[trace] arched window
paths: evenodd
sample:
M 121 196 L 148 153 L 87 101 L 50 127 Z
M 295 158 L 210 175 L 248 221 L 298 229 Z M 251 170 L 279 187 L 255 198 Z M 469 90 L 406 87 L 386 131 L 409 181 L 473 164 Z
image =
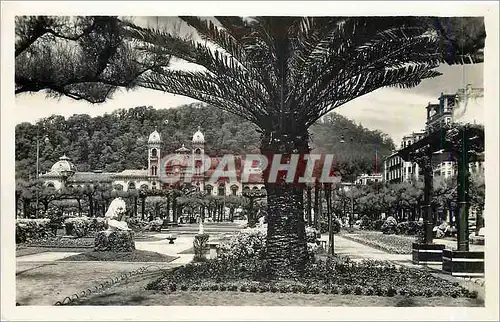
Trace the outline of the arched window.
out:
M 48 189 L 49 188 L 55 188 L 55 187 L 54 183 L 50 182 L 47 184 Z
M 236 196 L 236 194 L 237 196 L 238 186 L 234 185 L 232 186 L 231 187 L 231 191 L 233 196 Z
M 210 185 L 206 185 L 205 188 L 205 192 L 206 190 L 207 194 L 211 195 L 212 193 L 213 187 Z
M 251 189 L 253 190 L 257 190 L 260 189 L 256 186 L 255 186 Z
M 151 168 L 151 175 L 156 176 L 157 174 L 157 166 L 153 165 Z
M 195 151 L 195 154 L 201 154 L 201 151 L 198 147 Z
M 156 182 L 152 182 L 152 188 L 153 190 L 157 189 L 156 184 Z
M 151 156 L 153 157 L 157 157 L 157 149 L 153 148 L 151 151 Z
M 146 184 L 142 184 L 140 187 L 140 189 L 146 190 L 150 187 Z
M 225 194 L 225 186 L 226 185 L 222 184 L 220 186 L 219 184 L 218 191 L 218 195 L 220 196 L 224 196 Z
M 135 183 L 134 182 L 130 182 L 128 185 L 128 190 L 132 190 L 136 188 L 135 185 Z
M 119 191 L 123 191 L 123 185 L 119 184 L 116 184 L 115 186 L 115 190 Z

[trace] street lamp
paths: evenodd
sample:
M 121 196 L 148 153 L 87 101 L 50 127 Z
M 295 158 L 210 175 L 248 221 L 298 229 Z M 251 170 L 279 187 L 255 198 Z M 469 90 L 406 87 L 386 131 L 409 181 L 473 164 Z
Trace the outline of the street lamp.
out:
M 39 158 L 40 142 L 40 138 L 38 134 L 37 133 L 36 142 L 36 178 L 37 182 L 39 178 Z M 39 192 L 37 188 L 36 199 L 36 208 L 35 206 L 36 212 L 36 216 L 38 216 L 38 210 L 39 196 Z M 48 136 L 44 136 L 44 142 L 48 144 L 49 140 Z

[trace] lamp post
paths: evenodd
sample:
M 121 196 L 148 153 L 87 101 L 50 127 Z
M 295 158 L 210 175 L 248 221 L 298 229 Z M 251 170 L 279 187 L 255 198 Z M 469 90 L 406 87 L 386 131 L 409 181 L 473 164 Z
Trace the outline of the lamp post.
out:
M 36 143 L 36 178 L 37 182 L 39 178 L 39 158 L 40 142 L 40 138 L 38 133 L 37 132 Z M 39 196 L 39 192 L 37 188 L 36 199 L 36 208 L 35 206 L 36 214 L 36 218 L 38 215 L 38 210 Z M 48 144 L 49 140 L 47 136 L 44 137 L 44 142 Z

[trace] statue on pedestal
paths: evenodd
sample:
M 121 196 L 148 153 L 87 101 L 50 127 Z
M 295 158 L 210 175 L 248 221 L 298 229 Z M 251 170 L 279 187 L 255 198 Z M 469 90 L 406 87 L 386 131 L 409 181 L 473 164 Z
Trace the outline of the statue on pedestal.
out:
M 115 219 L 120 217 L 124 214 L 126 210 L 126 206 L 125 201 L 121 198 L 115 198 L 111 203 L 105 215 L 106 221 L 108 227 L 107 231 L 111 232 L 112 231 L 130 231 L 130 229 L 125 221 L 120 221 Z
M 130 229 L 125 221 L 117 220 L 126 212 L 126 205 L 124 200 L 120 198 L 115 198 L 111 203 L 105 215 L 107 227 L 109 227 L 104 231 L 98 232 L 95 239 L 95 251 L 104 251 L 127 252 L 135 251 L 135 245 L 133 231 Z

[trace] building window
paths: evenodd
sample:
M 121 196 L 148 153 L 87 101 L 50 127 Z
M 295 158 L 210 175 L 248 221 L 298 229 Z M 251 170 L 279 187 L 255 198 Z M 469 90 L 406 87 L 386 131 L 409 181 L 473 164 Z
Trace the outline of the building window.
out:
M 128 190 L 132 190 L 135 189 L 135 183 L 134 182 L 130 182 L 128 185 Z
M 220 196 L 224 196 L 225 194 L 225 186 L 226 185 L 222 184 L 220 186 L 219 184 L 218 191 L 218 195 Z
M 157 149 L 152 149 L 151 152 L 151 156 L 153 157 L 157 157 Z
M 213 187 L 211 185 L 207 185 L 206 184 L 205 189 L 208 195 L 211 195 L 212 193 Z
M 231 188 L 232 195 L 235 196 L 237 195 L 238 187 L 235 185 L 234 184 Z
M 47 187 L 50 188 L 55 188 L 55 187 L 54 183 L 51 182 L 47 184 Z
M 157 174 L 157 166 L 152 166 L 151 169 L 151 175 L 156 176 Z

